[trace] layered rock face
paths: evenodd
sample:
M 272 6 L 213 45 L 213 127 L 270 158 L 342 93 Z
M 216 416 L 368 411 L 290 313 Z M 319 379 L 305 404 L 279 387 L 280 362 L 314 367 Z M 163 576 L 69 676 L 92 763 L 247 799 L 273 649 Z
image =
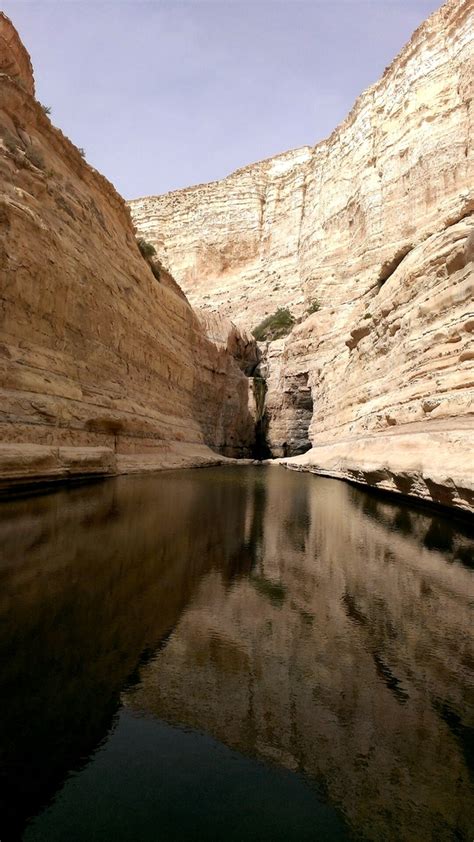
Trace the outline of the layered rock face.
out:
M 0 245 L 1 309 L 0 358 L 0 478 L 5 481 L 79 474 L 112 473 L 214 461 L 217 453 L 229 456 L 250 455 L 255 427 L 248 409 L 249 385 L 241 358 L 255 353 L 255 345 L 232 325 L 219 320 L 219 342 L 209 338 L 205 322 L 196 315 L 171 277 L 151 268 L 138 249 L 128 209 L 109 182 L 87 164 L 78 149 L 52 124 L 33 95 L 34 87 L 29 60 L 9 19 L 0 16 Z
M 0 16 L 0 72 L 9 76 L 16 80 L 29 94 L 34 95 L 35 89 L 33 71 L 30 58 L 28 53 L 21 42 L 15 29 L 12 25 L 10 20 L 2 13 Z
M 296 465 L 469 510 L 474 504 L 473 470 L 465 455 L 473 429 L 474 374 L 472 336 L 474 194 L 473 187 L 473 48 L 474 12 L 471 0 L 451 0 L 421 26 L 378 83 L 360 97 L 346 121 L 325 141 L 312 149 L 306 147 L 238 171 L 224 181 L 130 203 L 134 219 L 195 304 L 220 311 L 250 329 L 279 306 L 288 306 L 301 321 L 287 338 L 267 348 L 267 437 L 273 456 L 292 455 L 313 444 L 311 452 L 297 458 Z M 307 310 L 314 301 L 318 310 L 307 318 Z
M 301 370 L 302 360 L 319 360 L 312 372 L 313 391 L 317 396 L 309 433 L 314 447 L 309 453 L 290 461 L 294 468 L 309 467 L 318 471 L 468 510 L 474 505 L 472 452 L 473 434 L 474 361 L 472 303 L 474 294 L 472 252 L 474 241 L 471 220 L 466 219 L 429 238 L 409 254 L 387 283 L 359 315 L 343 346 L 339 346 L 334 336 L 325 337 L 323 318 L 314 327 L 309 320 L 296 328 L 293 342 L 286 352 L 284 381 L 289 380 L 291 369 Z M 284 428 L 285 418 L 275 421 Z
M 138 229 L 156 248 L 162 262 L 174 275 L 194 305 L 207 310 L 218 311 L 247 327 L 254 327 L 262 318 L 290 301 L 296 312 L 301 313 L 305 307 L 299 253 L 305 185 L 312 154 L 310 148 L 303 148 L 241 169 L 224 180 L 189 188 L 160 196 L 139 199 L 129 203 L 133 219 Z

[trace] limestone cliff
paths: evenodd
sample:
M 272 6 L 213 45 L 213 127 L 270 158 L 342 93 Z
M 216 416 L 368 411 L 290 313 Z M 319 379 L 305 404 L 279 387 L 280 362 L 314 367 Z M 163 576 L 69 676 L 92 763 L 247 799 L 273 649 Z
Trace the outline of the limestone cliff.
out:
M 304 300 L 299 252 L 305 182 L 312 153 L 308 147 L 242 169 L 221 181 L 189 188 L 160 196 L 135 200 L 129 203 L 135 225 L 155 246 L 162 261 L 172 271 L 192 303 L 204 309 L 217 310 L 246 326 L 254 327 L 264 316 L 290 301 L 295 312 L 303 312 Z
M 472 443 L 474 382 L 472 336 L 474 192 L 473 187 L 473 51 L 474 9 L 472 0 L 450 0 L 419 28 L 379 81 L 359 98 L 348 117 L 326 141 L 244 168 L 223 181 L 129 203 L 137 227 L 155 244 L 161 260 L 173 273 L 194 304 L 223 313 L 249 328 L 284 304 L 301 320 L 287 339 L 271 344 L 267 356 L 266 434 L 273 455 L 288 456 L 314 446 L 293 464 L 469 510 L 474 504 L 474 472 L 467 454 Z M 315 302 L 316 312 L 306 318 L 311 303 Z
M 10 21 L 0 14 L 0 269 L 1 291 L 0 328 L 0 481 L 23 480 L 79 474 L 101 474 L 216 461 L 217 453 L 232 456 L 250 455 L 254 434 L 253 420 L 248 411 L 249 382 L 238 362 L 252 351 L 233 325 L 220 323 L 219 343 L 208 336 L 207 329 L 169 275 L 152 269 L 139 250 L 127 206 L 108 181 L 87 164 L 82 153 L 52 124 L 35 97 L 30 61 Z

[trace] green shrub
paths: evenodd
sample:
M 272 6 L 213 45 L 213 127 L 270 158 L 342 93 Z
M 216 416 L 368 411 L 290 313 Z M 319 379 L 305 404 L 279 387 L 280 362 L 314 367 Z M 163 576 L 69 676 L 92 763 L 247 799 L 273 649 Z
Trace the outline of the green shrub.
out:
M 152 244 L 148 242 L 143 238 L 138 238 L 137 242 L 139 249 L 142 255 L 146 260 L 156 255 L 156 250 Z
M 33 147 L 31 145 L 26 149 L 25 154 L 26 158 L 36 167 L 40 169 L 44 169 L 45 165 L 44 159 L 41 153 Z
M 82 148 L 78 147 L 78 151 L 81 156 L 81 157 L 85 158 L 86 156 L 85 150 Z
M 161 271 L 160 266 L 158 263 L 154 262 L 150 262 L 150 267 L 154 276 L 156 280 L 161 281 Z
M 279 308 L 275 313 L 265 318 L 253 331 L 254 338 L 258 341 L 270 341 L 284 337 L 290 333 L 295 323 L 295 319 L 288 308 Z
M 43 109 L 44 114 L 49 115 L 51 114 L 51 110 L 52 110 L 50 106 L 42 105 L 41 104 L 42 111 Z
M 308 315 L 312 314 L 318 311 L 319 310 L 321 305 L 318 299 L 314 299 L 309 302 L 308 308 L 307 306 L 306 312 Z
M 3 143 L 10 153 L 14 154 L 18 150 L 19 146 L 18 141 L 14 137 L 14 136 L 9 133 L 3 139 Z

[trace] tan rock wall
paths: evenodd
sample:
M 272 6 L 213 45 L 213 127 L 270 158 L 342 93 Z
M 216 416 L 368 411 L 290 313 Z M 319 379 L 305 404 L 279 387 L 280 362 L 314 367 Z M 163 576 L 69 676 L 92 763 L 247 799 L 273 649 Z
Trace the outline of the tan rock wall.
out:
M 35 90 L 33 72 L 29 55 L 22 43 L 14 26 L 4 13 L 0 12 L 0 73 L 4 73 L 16 79 L 30 94 L 34 95 Z
M 299 276 L 298 241 L 302 210 L 301 197 L 296 189 L 299 185 L 301 195 L 311 153 L 310 148 L 302 148 L 242 169 L 222 181 L 190 188 L 161 196 L 139 199 L 129 203 L 135 225 L 156 247 L 161 260 L 174 274 L 192 302 L 201 308 L 219 311 L 247 327 L 253 328 L 261 318 L 289 300 L 301 310 L 303 299 Z
M 451 0 L 425 22 L 378 82 L 359 98 L 349 116 L 326 141 L 311 149 L 307 147 L 238 171 L 224 181 L 130 203 L 136 225 L 150 238 L 195 305 L 219 310 L 250 329 L 279 306 L 288 306 L 302 320 L 287 339 L 268 348 L 268 436 L 274 455 L 292 454 L 308 437 L 316 447 L 344 441 L 349 455 L 350 442 L 406 427 L 426 433 L 423 465 L 435 467 L 436 455 L 429 446 L 431 429 L 451 431 L 463 485 L 472 506 L 473 480 L 455 431 L 472 427 L 474 370 L 472 344 L 473 256 L 469 238 L 474 226 L 473 61 L 474 8 L 471 0 Z M 301 407 L 309 384 L 314 409 L 312 421 Z M 305 310 L 316 298 L 320 310 L 305 319 Z M 465 507 L 464 490 L 458 500 Z
M 86 473 L 149 469 L 171 464 L 196 463 L 217 458 L 209 449 L 230 456 L 249 455 L 253 440 L 253 420 L 248 411 L 249 382 L 225 344 L 212 341 L 184 296 L 175 290 L 170 282 L 160 284 L 138 250 L 128 209 L 109 182 L 88 165 L 77 149 L 54 127 L 37 102 L 17 80 L 6 74 L 0 76 L 0 280 L 1 284 L 0 337 L 0 475 L 5 477 Z
M 305 147 L 241 169 L 224 180 L 129 202 L 135 223 L 156 246 L 165 264 L 170 267 L 192 302 L 211 309 L 219 309 L 250 327 L 278 306 L 289 304 L 297 314 L 303 312 L 304 304 L 316 296 L 324 307 L 346 304 L 366 293 L 375 283 L 383 267 L 404 250 L 473 210 L 472 179 L 472 1 L 450 2 L 423 25 L 379 81 L 359 98 L 347 120 L 315 148 Z

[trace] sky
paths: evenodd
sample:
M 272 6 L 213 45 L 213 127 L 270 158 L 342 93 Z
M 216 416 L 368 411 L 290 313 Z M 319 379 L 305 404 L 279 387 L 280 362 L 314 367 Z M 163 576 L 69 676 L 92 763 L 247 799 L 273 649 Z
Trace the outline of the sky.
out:
M 126 199 L 152 195 L 224 177 L 238 168 L 298 146 L 311 145 L 325 138 L 348 113 L 360 92 L 377 80 L 420 23 L 441 5 L 441 0 L 133 0 L 88 0 L 1 0 L 0 7 L 11 18 L 31 56 L 35 73 L 38 100 L 52 109 L 51 119 L 76 145 L 85 149 L 87 161 L 108 177 Z

